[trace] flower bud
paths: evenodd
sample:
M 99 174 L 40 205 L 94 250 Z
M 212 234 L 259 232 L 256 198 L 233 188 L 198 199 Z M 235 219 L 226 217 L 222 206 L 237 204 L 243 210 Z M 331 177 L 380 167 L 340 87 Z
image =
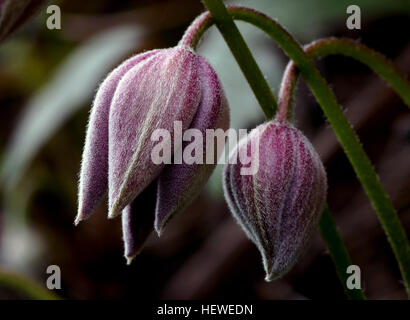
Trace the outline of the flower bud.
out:
M 113 217 L 123 211 L 123 227 L 126 256 L 129 262 L 140 250 L 142 245 L 154 226 L 159 234 L 172 216 L 183 210 L 198 193 L 211 174 L 216 164 L 164 163 L 153 161 L 152 153 L 159 142 L 174 151 L 187 148 L 190 143 L 174 140 L 176 123 L 180 124 L 182 133 L 189 129 L 195 129 L 205 136 L 205 130 L 221 128 L 225 130 L 229 127 L 229 113 L 228 104 L 216 73 L 204 58 L 194 53 L 190 48 L 179 46 L 174 48 L 150 51 L 136 56 L 126 61 L 109 74 L 98 90 L 91 113 L 88 127 L 79 184 L 79 208 L 76 223 L 90 216 L 98 202 L 108 190 L 109 206 L 109 217 Z M 153 202 L 155 210 L 155 216 L 150 212 L 142 212 L 140 195 L 145 198 L 145 190 L 155 184 L 156 196 Z M 155 138 L 157 129 L 169 132 L 169 137 L 158 142 Z
M 321 160 L 311 144 L 301 132 L 288 124 L 272 121 L 254 128 L 247 139 L 242 139 L 230 156 L 229 164 L 225 167 L 223 180 L 225 197 L 232 213 L 248 236 L 256 245 L 261 253 L 266 274 L 266 280 L 270 281 L 283 275 L 291 269 L 303 252 L 317 225 L 325 202 L 327 187 L 326 173 Z M 257 162 L 258 171 L 252 175 L 241 175 L 241 168 L 248 166 L 239 161 L 235 164 L 235 159 L 242 153 L 249 154 L 252 150 L 251 162 Z M 256 144 L 258 153 L 250 147 Z
M 156 212 L 155 228 L 158 234 L 160 234 L 165 225 L 172 216 L 185 209 L 185 208 L 199 192 L 208 179 L 215 167 L 216 161 L 220 155 L 216 155 L 214 164 L 206 164 L 206 160 L 203 159 L 203 164 L 188 164 L 184 161 L 180 164 L 172 164 L 165 167 L 158 180 L 158 198 Z M 229 109 L 228 104 L 218 78 L 214 70 L 205 60 L 201 58 L 200 65 L 201 93 L 201 98 L 196 115 L 192 122 L 190 128 L 198 129 L 202 137 L 206 137 L 206 129 L 216 129 L 220 128 L 226 131 L 229 127 Z M 204 159 L 206 155 L 206 146 L 203 142 L 201 147 Z M 182 148 L 184 151 L 190 143 L 185 141 Z M 213 143 L 208 140 L 207 143 Z
M 170 133 L 170 141 L 165 141 L 165 145 L 171 146 L 174 135 L 174 123 L 178 121 L 182 124 L 182 130 L 188 129 L 196 113 L 200 100 L 199 57 L 188 48 L 176 47 L 176 48 L 160 50 L 149 58 L 137 64 L 127 72 L 118 83 L 111 105 L 109 117 L 109 179 L 109 217 L 115 216 L 159 175 L 165 164 L 154 163 L 151 157 L 151 153 L 154 147 L 158 142 L 152 139 L 155 129 L 161 129 Z
M 86 137 L 85 146 L 83 152 L 79 188 L 79 208 L 76 220 L 76 224 L 80 221 L 89 217 L 94 209 L 101 199 L 106 193 L 108 188 L 108 137 L 109 117 L 110 107 L 117 85 L 124 75 L 127 72 L 138 63 L 153 55 L 158 50 L 154 50 L 140 54 L 129 59 L 124 62 L 110 73 L 101 85 L 96 95 L 90 115 Z

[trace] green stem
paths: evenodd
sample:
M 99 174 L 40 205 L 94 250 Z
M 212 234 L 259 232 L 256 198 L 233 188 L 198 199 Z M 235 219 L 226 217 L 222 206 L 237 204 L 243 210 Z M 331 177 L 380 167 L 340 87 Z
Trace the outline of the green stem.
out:
M 58 296 L 36 283 L 30 279 L 14 273 L 8 271 L 0 270 L 0 285 L 11 288 L 25 295 L 27 298 L 39 300 L 58 300 L 59 298 Z
M 233 21 L 228 14 L 228 19 L 218 22 L 218 20 L 213 21 L 207 12 L 193 22 L 181 40 L 179 44 L 188 46 L 195 48 L 202 34 L 215 22 L 218 28 L 223 30 L 222 34 L 228 44 L 231 51 L 249 84 L 255 95 L 266 117 L 271 118 L 277 109 L 277 102 L 268 84 L 254 58 L 251 52 Z
M 402 98 L 410 109 L 410 84 L 405 77 L 396 67 L 391 61 L 379 53 L 362 44 L 356 42 L 350 39 L 342 38 L 325 38 L 313 42 L 304 46 L 304 50 L 309 57 L 314 60 L 330 55 L 342 55 L 350 57 L 359 61 L 366 65 L 388 83 Z M 278 118 L 291 117 L 292 100 L 294 89 L 297 84 L 299 74 L 293 61 L 290 61 L 284 74 L 281 87 L 281 91 L 279 99 Z
M 365 300 L 365 295 L 361 289 L 351 289 L 347 288 L 347 270 L 348 266 L 352 265 L 349 255 L 346 249 L 330 212 L 326 204 L 326 206 L 324 210 L 319 224 L 321 232 L 322 237 L 328 249 L 332 259 L 336 267 L 336 271 L 343 286 L 347 297 L 351 300 Z
M 336 265 L 336 268 L 343 286 L 345 289 L 346 294 L 349 299 L 365 299 L 363 292 L 360 290 L 348 290 L 346 287 L 346 271 L 348 266 L 351 265 L 350 259 L 347 251 L 344 246 L 343 242 L 331 217 L 326 204 L 326 209 L 321 218 L 320 226 L 328 228 L 326 230 L 322 230 L 322 234 L 325 242 L 330 252 L 332 258 Z M 186 45 L 195 48 L 203 34 L 214 22 L 209 12 L 206 12 L 198 17 L 187 30 L 180 43 L 180 45 Z M 229 37 L 225 37 L 228 43 L 230 41 Z M 292 99 L 292 94 L 288 96 Z M 273 117 L 275 112 L 274 111 L 272 115 Z M 292 89 L 295 86 L 291 86 Z
M 388 59 L 383 55 L 368 47 L 351 39 L 343 38 L 327 38 L 325 39 L 317 40 L 305 46 L 305 52 L 314 60 L 330 55 L 342 55 L 350 57 L 366 65 L 388 83 L 397 93 L 403 100 L 410 109 L 410 82 L 407 80 L 405 75 L 400 72 L 392 61 Z
M 335 133 L 375 209 L 396 257 L 407 290 L 409 290 L 410 278 L 410 246 L 405 231 L 391 202 L 360 143 L 358 138 L 339 105 L 334 94 L 311 60 L 305 53 L 303 49 L 293 37 L 276 22 L 267 16 L 251 9 L 239 7 L 230 8 L 229 13 L 221 0 L 202 0 L 210 12 L 218 28 L 223 35 L 228 44 L 231 42 L 230 35 L 237 29 L 229 15 L 234 19 L 246 21 L 258 27 L 271 36 L 294 62 L 312 91 L 323 110 L 333 128 Z

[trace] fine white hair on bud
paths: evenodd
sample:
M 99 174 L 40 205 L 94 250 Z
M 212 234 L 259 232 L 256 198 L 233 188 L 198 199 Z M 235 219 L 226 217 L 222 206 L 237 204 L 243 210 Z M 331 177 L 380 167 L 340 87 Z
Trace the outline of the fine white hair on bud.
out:
M 241 168 L 245 166 L 240 161 L 235 164 L 227 164 L 224 171 L 223 183 L 225 197 L 233 215 L 249 237 L 256 245 L 261 253 L 266 274 L 266 280 L 270 281 L 283 275 L 290 270 L 304 251 L 313 232 L 316 228 L 324 205 L 327 191 L 327 182 L 325 169 L 317 153 L 306 137 L 297 129 L 288 124 L 272 121 L 254 128 L 248 138 L 241 141 L 230 156 L 235 157 L 238 152 L 250 152 L 252 142 L 258 144 L 258 171 L 253 175 L 241 175 Z
M 154 228 L 160 234 L 171 217 L 180 212 L 196 197 L 213 171 L 215 164 L 179 163 L 158 163 L 152 160 L 152 152 L 158 140 L 152 138 L 158 130 L 165 130 L 170 133 L 169 147 L 173 150 L 187 147 L 187 143 L 181 141 L 179 145 L 170 143 L 174 135 L 175 123 L 181 123 L 181 130 L 195 129 L 204 134 L 207 129 L 220 129 L 227 130 L 229 126 L 229 107 L 219 80 L 214 70 L 206 60 L 185 46 L 178 46 L 173 48 L 148 51 L 128 59 L 110 73 L 98 89 L 90 116 L 83 155 L 79 187 L 79 207 L 75 224 L 89 217 L 102 197 L 108 192 L 109 218 L 122 213 L 123 230 L 126 255 L 128 262 L 139 252 L 145 240 Z M 155 196 L 148 201 L 153 203 L 153 208 L 145 212 L 140 206 L 142 196 L 147 202 L 146 190 L 155 188 Z

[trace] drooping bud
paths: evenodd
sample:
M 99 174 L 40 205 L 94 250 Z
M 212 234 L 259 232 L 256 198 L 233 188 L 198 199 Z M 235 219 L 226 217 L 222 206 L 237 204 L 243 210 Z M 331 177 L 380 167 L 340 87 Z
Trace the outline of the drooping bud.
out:
M 106 194 L 108 187 L 108 137 L 109 117 L 110 107 L 114 94 L 119 82 L 126 72 L 127 72 L 138 63 L 153 55 L 158 50 L 154 50 L 140 54 L 129 59 L 124 62 L 110 73 L 101 85 L 96 95 L 90 115 L 86 137 L 85 146 L 83 152 L 79 188 L 79 208 L 76 220 L 76 225 L 82 220 L 88 218 L 102 197 Z
M 168 221 L 172 216 L 185 209 L 185 208 L 199 192 L 210 176 L 214 168 L 219 155 L 214 158 L 214 162 L 210 164 L 206 164 L 206 154 L 207 144 L 212 144 L 214 141 L 204 141 L 207 129 L 220 129 L 227 130 L 229 127 L 229 106 L 218 78 L 215 72 L 206 60 L 200 57 L 200 62 L 201 100 L 196 114 L 189 129 L 196 129 L 196 137 L 201 137 L 200 141 L 184 142 L 182 152 L 198 148 L 202 151 L 202 164 L 194 163 L 187 163 L 184 158 L 181 164 L 172 164 L 165 167 L 158 180 L 158 197 L 156 209 L 155 228 L 159 235 Z M 201 144 L 195 147 L 195 143 Z
M 159 144 L 171 154 L 178 149 L 183 154 L 193 146 L 185 138 L 188 129 L 194 130 L 204 137 L 207 129 L 229 129 L 229 108 L 222 88 L 215 72 L 204 58 L 196 54 L 189 47 L 179 46 L 174 48 L 150 51 L 136 56 L 126 61 L 114 70 L 103 83 L 98 90 L 90 117 L 83 157 L 79 189 L 79 211 L 76 219 L 76 223 L 89 216 L 98 202 L 108 190 L 109 206 L 109 217 L 113 217 L 122 211 L 125 254 L 129 262 L 138 253 L 154 226 L 154 216 L 156 229 L 159 234 L 171 217 L 185 208 L 195 197 L 206 182 L 215 166 L 216 161 L 211 164 L 201 163 L 173 162 L 158 162 L 152 157 Z M 157 189 L 153 210 L 144 211 L 141 206 L 147 189 L 152 189 L 154 184 Z M 185 141 L 175 139 L 177 124 Z M 206 145 L 202 143 L 199 147 L 205 159 Z M 158 130 L 168 135 L 157 137 Z
M 174 125 L 177 121 L 182 124 L 182 130 L 188 129 L 196 113 L 200 99 L 199 58 L 193 51 L 183 47 L 177 47 L 169 49 L 159 50 L 156 54 L 138 64 L 126 73 L 118 84 L 110 109 L 109 122 L 109 213 L 110 217 L 115 216 L 160 174 L 165 164 L 154 162 L 151 156 L 152 150 L 158 142 L 152 139 L 155 130 L 160 129 L 169 133 L 168 141 L 162 141 L 166 148 L 171 149 L 174 135 Z
M 266 280 L 272 280 L 283 275 L 292 268 L 305 249 L 310 238 L 318 223 L 325 201 L 327 189 L 326 173 L 321 160 L 311 144 L 301 132 L 288 124 L 272 121 L 259 126 L 252 131 L 247 139 L 241 140 L 232 154 L 228 163 L 225 168 L 223 181 L 225 197 L 232 213 L 248 236 L 257 246 L 261 253 L 266 274 Z M 242 164 L 239 157 L 238 164 L 232 164 L 242 152 L 249 155 L 252 149 L 252 144 L 256 145 L 259 152 L 252 152 L 250 164 Z M 257 161 L 258 171 L 252 175 L 241 175 L 241 169 Z
M 0 0 L 0 41 L 1 41 L 13 32 L 35 14 L 40 7 L 46 0 Z

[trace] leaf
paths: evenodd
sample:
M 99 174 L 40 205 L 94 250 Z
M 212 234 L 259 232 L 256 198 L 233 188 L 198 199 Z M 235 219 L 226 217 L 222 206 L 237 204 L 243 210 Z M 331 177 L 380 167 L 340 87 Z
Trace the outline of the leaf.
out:
M 104 75 L 123 57 L 134 48 L 143 34 L 143 31 L 135 26 L 121 26 L 109 30 L 95 36 L 74 51 L 61 65 L 46 85 L 30 99 L 6 149 L 0 171 L 0 186 L 4 186 L 8 189 L 12 189 L 22 176 L 34 157 L 49 139 L 78 109 L 89 101 Z

